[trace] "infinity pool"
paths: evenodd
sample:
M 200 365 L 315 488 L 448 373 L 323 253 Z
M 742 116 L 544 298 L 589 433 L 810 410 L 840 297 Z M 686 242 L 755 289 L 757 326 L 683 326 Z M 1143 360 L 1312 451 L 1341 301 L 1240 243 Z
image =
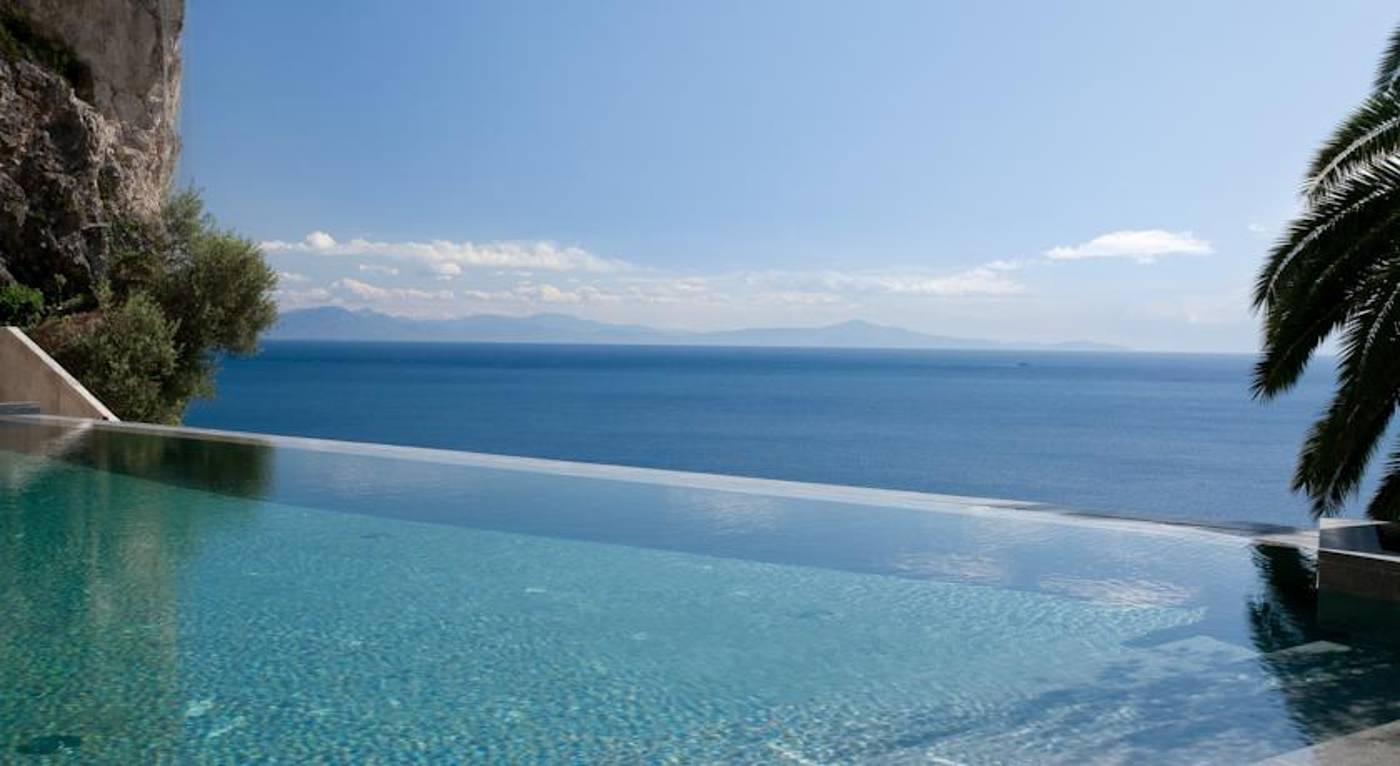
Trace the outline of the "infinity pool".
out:
M 1310 558 L 1291 548 L 1259 545 L 1243 534 L 1069 515 L 1009 503 L 386 447 L 11 417 L 0 428 L 0 760 L 85 763 L 305 761 L 661 763 L 1248 763 L 1400 718 L 1400 664 L 1396 655 L 1319 633 L 1313 622 Z

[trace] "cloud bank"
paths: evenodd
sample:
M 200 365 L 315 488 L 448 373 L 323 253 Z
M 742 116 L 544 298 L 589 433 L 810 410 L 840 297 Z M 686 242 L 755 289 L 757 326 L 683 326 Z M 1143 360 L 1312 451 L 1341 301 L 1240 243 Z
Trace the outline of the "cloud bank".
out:
M 424 267 L 433 274 L 450 277 L 460 275 L 464 268 L 480 267 L 537 270 L 565 272 L 572 271 L 603 273 L 627 270 L 631 265 L 619 260 L 603 258 L 577 247 L 563 246 L 547 241 L 508 241 L 481 243 L 444 240 L 391 242 L 356 239 L 340 242 L 327 232 L 318 230 L 307 235 L 299 242 L 272 240 L 259 243 L 266 253 L 307 253 L 335 256 L 376 256 L 416 263 Z
M 1104 306 L 1087 305 L 1073 287 L 1083 280 L 1125 279 L 1112 268 L 1093 275 L 1089 264 L 1117 259 L 1146 264 L 1168 257 L 1212 254 L 1212 244 L 1188 231 L 1122 229 L 1072 244 L 949 268 L 757 269 L 721 271 L 652 268 L 547 241 L 484 242 L 433 240 L 395 242 L 355 239 L 343 242 L 319 229 L 294 242 L 274 240 L 262 244 L 279 271 L 278 304 L 285 310 L 324 305 L 367 308 L 398 315 L 442 318 L 480 313 L 521 315 L 557 311 L 600 320 L 702 330 L 740 326 L 814 324 L 860 317 L 933 331 L 995 335 L 1000 327 L 1016 325 L 1015 335 L 1093 333 L 1063 329 L 1090 324 L 1090 316 L 1115 323 L 1133 311 L 1145 321 L 1209 327 L 1236 320 L 1212 301 L 1174 294 L 1158 296 L 1145 310 L 1133 296 L 1140 278 L 1105 293 Z M 868 262 L 869 254 L 853 253 L 847 263 Z M 951 258 L 930 254 L 926 261 L 947 263 Z M 1072 261 L 1082 265 L 1074 269 L 1056 268 Z
M 1102 258 L 1126 258 L 1142 263 L 1151 263 L 1164 256 L 1177 255 L 1203 255 L 1213 252 L 1210 243 L 1196 237 L 1190 232 L 1172 232 L 1158 229 L 1148 230 L 1123 230 L 1111 232 L 1077 245 L 1052 247 L 1043 254 L 1050 260 L 1076 260 Z

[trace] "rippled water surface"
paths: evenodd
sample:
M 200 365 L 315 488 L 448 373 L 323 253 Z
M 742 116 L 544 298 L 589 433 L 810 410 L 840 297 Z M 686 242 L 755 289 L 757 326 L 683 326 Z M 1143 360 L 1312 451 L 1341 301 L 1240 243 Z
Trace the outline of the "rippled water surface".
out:
M 1400 717 L 1397 658 L 1316 628 L 1309 560 L 1292 549 L 1256 546 L 1239 536 L 916 499 L 896 508 L 874 493 L 824 500 L 813 490 L 412 452 L 179 438 L 112 428 L 77 429 L 0 419 L 0 592 L 6 617 L 0 636 L 0 761 L 35 756 L 70 762 L 391 760 L 521 762 L 982 763 L 1244 763 Z

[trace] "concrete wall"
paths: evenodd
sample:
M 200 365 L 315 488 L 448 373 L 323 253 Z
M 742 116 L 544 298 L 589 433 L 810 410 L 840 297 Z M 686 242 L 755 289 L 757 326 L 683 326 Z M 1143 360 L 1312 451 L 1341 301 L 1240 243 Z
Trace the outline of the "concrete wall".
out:
M 42 414 L 116 421 L 116 416 L 22 332 L 17 327 L 0 327 L 0 402 L 37 402 Z

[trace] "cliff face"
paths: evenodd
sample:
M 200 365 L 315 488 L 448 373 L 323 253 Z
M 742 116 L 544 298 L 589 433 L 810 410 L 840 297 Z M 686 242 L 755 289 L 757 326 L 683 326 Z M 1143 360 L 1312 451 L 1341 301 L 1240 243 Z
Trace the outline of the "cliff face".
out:
M 158 212 L 178 156 L 177 124 L 181 78 L 180 37 L 184 15 L 183 0 L 0 0 L 0 185 L 0 283 L 17 281 L 38 287 L 55 297 L 87 286 L 105 268 L 112 222 L 124 218 L 149 218 Z

